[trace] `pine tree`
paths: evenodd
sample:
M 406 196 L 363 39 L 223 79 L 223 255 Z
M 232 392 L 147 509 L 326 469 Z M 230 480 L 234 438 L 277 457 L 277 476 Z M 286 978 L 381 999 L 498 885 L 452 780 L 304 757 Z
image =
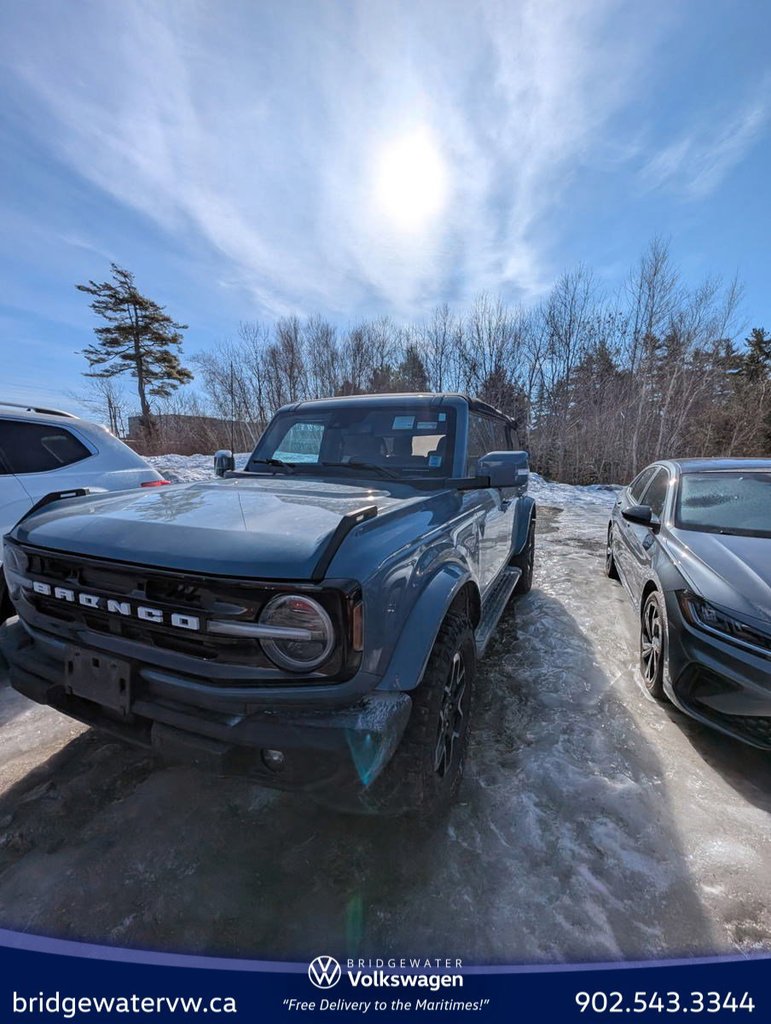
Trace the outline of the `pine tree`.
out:
M 428 376 L 424 363 L 416 346 L 412 344 L 408 344 L 404 352 L 404 358 L 397 368 L 394 382 L 392 386 L 393 390 L 408 392 L 428 392 Z
M 754 328 L 746 340 L 747 346 L 747 352 L 744 359 L 743 372 L 750 381 L 766 380 L 771 373 L 771 338 L 763 328 Z
M 161 306 L 138 291 L 132 273 L 112 262 L 112 280 L 100 283 L 91 280 L 87 285 L 76 285 L 77 289 L 94 297 L 90 308 L 107 323 L 94 329 L 98 341 L 83 350 L 91 371 L 83 375 L 94 378 L 111 378 L 128 373 L 136 379 L 143 425 L 147 429 L 152 423 L 150 401 L 152 397 L 167 398 L 181 385 L 193 379 L 193 373 L 183 366 L 178 354 L 187 325 L 175 322 Z

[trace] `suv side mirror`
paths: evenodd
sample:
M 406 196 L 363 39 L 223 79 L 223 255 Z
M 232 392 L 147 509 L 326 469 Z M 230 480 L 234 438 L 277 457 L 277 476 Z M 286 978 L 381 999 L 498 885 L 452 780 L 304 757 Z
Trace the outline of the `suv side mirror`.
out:
M 489 478 L 491 488 L 520 488 L 524 491 L 527 487 L 529 476 L 529 464 L 528 453 L 523 451 L 499 451 L 489 453 L 478 460 L 478 474 Z
M 232 451 L 225 449 L 215 452 L 213 463 L 215 476 L 219 477 L 223 477 L 226 473 L 235 469 L 235 460 Z
M 659 524 L 658 520 L 653 514 L 651 507 L 646 505 L 631 505 L 621 511 L 622 517 L 629 522 L 639 525 L 647 526 L 654 530 L 658 528 Z

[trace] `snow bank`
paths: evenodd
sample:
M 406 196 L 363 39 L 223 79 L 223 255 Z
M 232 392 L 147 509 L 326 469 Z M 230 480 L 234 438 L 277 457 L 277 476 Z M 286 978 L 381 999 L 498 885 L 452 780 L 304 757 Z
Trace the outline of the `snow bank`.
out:
M 614 504 L 617 492 L 621 489 L 621 485 L 601 484 L 578 486 L 544 481 L 543 477 L 536 473 L 531 473 L 530 477 L 529 492 L 537 501 L 545 504 L 563 506 L 579 506 L 610 507 Z M 170 454 L 161 456 L 148 457 L 147 461 L 168 480 L 177 483 L 208 479 L 213 478 L 213 454 L 199 454 L 188 456 Z M 236 468 L 244 468 L 250 453 L 238 453 L 236 457 Z
M 213 478 L 213 454 L 198 454 L 187 456 L 170 454 L 145 458 L 148 463 L 168 480 L 174 483 L 180 483 Z M 236 467 L 240 469 L 245 465 L 250 453 L 240 453 L 235 456 Z

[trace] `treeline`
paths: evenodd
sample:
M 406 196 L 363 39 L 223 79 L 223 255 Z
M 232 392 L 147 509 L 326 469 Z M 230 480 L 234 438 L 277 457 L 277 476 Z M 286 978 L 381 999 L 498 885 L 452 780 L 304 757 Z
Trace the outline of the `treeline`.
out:
M 206 410 L 237 422 L 239 447 L 248 448 L 275 409 L 288 402 L 314 397 L 388 391 L 461 391 L 481 398 L 517 419 L 520 445 L 530 451 L 533 467 L 548 477 L 572 483 L 623 481 L 659 457 L 766 454 L 771 449 L 771 339 L 762 330 L 754 329 L 745 347 L 735 341 L 739 288 L 712 278 L 695 287 L 686 287 L 663 242 L 652 243 L 613 300 L 604 297 L 592 273 L 583 266 L 559 279 L 548 297 L 534 308 L 512 307 L 484 294 L 464 313 L 440 305 L 425 322 L 403 327 L 384 317 L 341 331 L 322 317 L 280 319 L 275 325 L 242 323 L 236 338 L 194 358 Z
M 423 322 L 403 326 L 386 317 L 365 321 L 343 330 L 321 317 L 285 317 L 274 324 L 243 322 L 234 338 L 193 357 L 197 388 L 181 387 L 155 405 L 154 443 L 160 451 L 174 443 L 163 428 L 186 414 L 190 450 L 212 450 L 223 443 L 247 451 L 275 410 L 285 403 L 315 397 L 389 391 L 460 391 L 479 397 L 511 415 L 518 423 L 519 444 L 530 451 L 532 467 L 550 478 L 573 483 L 626 481 L 649 462 L 661 457 L 755 455 L 771 451 L 771 337 L 757 328 L 745 339 L 737 321 L 740 291 L 736 283 L 711 278 L 694 287 L 685 283 L 664 242 L 653 241 L 614 296 L 605 295 L 593 273 L 584 266 L 562 276 L 545 299 L 534 307 L 511 306 L 484 294 L 465 312 L 441 305 Z M 102 391 L 113 392 L 111 379 L 97 382 Z M 115 418 L 115 394 L 110 394 L 111 416 Z M 222 428 L 206 416 L 229 421 Z

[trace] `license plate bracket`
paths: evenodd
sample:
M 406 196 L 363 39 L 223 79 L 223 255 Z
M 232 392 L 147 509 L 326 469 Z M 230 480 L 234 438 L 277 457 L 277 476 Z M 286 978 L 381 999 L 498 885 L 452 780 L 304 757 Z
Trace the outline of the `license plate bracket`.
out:
M 130 663 L 103 653 L 79 647 L 68 646 L 65 658 L 65 691 L 75 696 L 90 700 L 114 711 L 120 712 L 124 717 L 129 714 L 131 699 L 131 668 Z

